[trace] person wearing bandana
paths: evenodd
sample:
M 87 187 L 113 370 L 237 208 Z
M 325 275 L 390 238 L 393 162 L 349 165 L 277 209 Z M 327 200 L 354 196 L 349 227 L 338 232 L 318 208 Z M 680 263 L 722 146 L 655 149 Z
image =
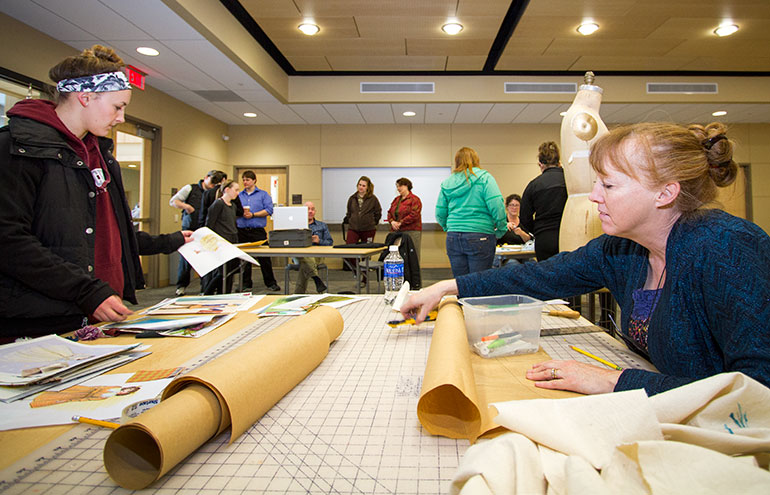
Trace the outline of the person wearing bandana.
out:
M 3 240 L 3 254 L 0 258 L 0 339 L 68 332 L 83 326 L 88 318 L 94 321 L 121 321 L 131 313 L 121 299 L 136 303 L 135 290 L 145 287 L 139 254 L 171 253 L 189 239 L 190 231 L 152 237 L 144 232 L 134 233 L 118 162 L 112 155 L 113 141 L 105 137 L 115 125 L 124 122 L 125 108 L 131 100 L 131 87 L 122 69 L 124 63 L 112 49 L 96 45 L 78 55 L 66 58 L 49 71 L 49 76 L 56 84 L 56 102 L 29 99 L 21 101 L 8 111 L 9 125 L 0 129 L 0 169 L 5 177 L 0 186 L 0 236 Z

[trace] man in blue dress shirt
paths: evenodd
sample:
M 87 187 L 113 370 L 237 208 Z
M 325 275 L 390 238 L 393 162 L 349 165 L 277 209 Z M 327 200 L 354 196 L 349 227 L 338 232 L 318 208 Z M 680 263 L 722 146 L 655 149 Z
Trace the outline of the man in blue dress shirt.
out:
M 271 196 L 265 191 L 256 187 L 256 174 L 252 171 L 245 171 L 242 175 L 242 184 L 243 188 L 238 197 L 243 208 L 243 215 L 237 218 L 238 236 L 239 243 L 260 241 L 268 238 L 265 229 L 268 216 L 273 214 L 273 204 Z M 282 289 L 277 284 L 273 273 L 271 259 L 267 257 L 257 257 L 260 266 L 265 286 L 271 291 L 279 291 Z M 243 289 L 251 289 L 253 285 L 252 281 L 251 264 L 247 264 L 243 274 Z

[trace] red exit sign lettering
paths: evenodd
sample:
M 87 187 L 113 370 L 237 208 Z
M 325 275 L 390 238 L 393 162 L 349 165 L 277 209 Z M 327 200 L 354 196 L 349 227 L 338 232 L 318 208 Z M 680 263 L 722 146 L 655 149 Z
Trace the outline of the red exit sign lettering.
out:
M 127 72 L 129 80 L 131 84 L 139 89 L 144 90 L 145 88 L 145 75 L 133 66 L 127 66 Z

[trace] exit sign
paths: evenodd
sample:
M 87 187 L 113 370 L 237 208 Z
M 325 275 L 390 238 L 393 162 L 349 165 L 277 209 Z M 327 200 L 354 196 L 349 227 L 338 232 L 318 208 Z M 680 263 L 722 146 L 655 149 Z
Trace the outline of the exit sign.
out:
M 145 88 L 145 74 L 144 74 L 134 67 L 129 65 L 126 68 L 129 80 L 132 85 L 142 90 L 146 89 Z

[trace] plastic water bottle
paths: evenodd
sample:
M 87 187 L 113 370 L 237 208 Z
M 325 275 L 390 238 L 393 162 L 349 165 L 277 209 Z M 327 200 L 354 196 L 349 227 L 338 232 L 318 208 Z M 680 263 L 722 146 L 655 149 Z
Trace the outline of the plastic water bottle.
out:
M 396 244 L 389 246 L 389 253 L 384 261 L 385 303 L 392 304 L 396 297 L 404 282 L 404 261 L 400 255 Z

